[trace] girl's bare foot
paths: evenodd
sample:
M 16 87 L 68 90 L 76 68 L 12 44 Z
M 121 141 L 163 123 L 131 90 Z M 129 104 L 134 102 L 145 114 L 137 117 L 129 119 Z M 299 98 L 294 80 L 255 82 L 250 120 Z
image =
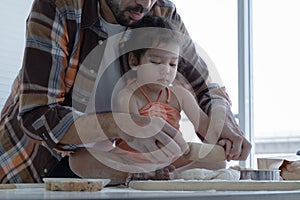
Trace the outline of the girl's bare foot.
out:
M 170 178 L 170 173 L 174 171 L 175 170 L 175 166 L 171 165 L 170 165 L 162 169 L 160 169 L 155 171 L 155 175 L 153 180 L 170 180 L 171 176 Z
M 168 166 L 161 169 L 156 170 L 155 172 L 143 173 L 133 173 L 129 174 L 127 178 L 126 183 L 127 185 L 130 181 L 135 180 L 170 180 L 171 177 L 170 174 L 171 173 L 175 170 L 175 166 L 171 165 Z

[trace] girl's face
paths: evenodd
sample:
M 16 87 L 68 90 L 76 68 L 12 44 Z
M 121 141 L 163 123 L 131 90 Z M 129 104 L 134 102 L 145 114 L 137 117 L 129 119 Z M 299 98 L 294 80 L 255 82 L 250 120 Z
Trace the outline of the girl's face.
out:
M 170 85 L 175 79 L 177 71 L 179 55 L 179 45 L 175 44 L 166 44 L 162 43 L 156 48 L 148 49 L 140 58 L 139 63 L 136 57 L 132 53 L 129 57 L 129 63 L 132 69 L 137 71 L 137 80 L 140 85 L 153 85 L 153 84 L 162 86 L 164 87 Z

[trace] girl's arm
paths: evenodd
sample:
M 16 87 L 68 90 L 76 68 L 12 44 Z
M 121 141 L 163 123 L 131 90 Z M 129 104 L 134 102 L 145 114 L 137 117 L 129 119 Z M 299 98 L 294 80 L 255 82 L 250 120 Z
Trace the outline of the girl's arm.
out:
M 139 114 L 138 109 L 137 102 L 136 102 L 132 92 L 133 91 L 127 88 L 125 88 L 121 90 L 116 97 L 114 103 L 113 112 L 129 113 L 134 114 Z
M 185 113 L 194 126 L 196 132 L 197 131 L 205 140 L 206 141 L 215 144 L 215 143 L 223 147 L 225 151 L 226 156 L 228 156 L 230 152 L 231 146 L 232 148 L 232 143 L 231 141 L 227 139 L 223 139 L 219 141 L 211 141 L 210 136 L 211 134 L 215 135 L 219 132 L 214 130 L 213 126 L 210 125 L 210 120 L 208 116 L 206 114 L 198 105 L 194 97 L 191 93 L 191 92 L 184 88 L 179 86 L 180 87 L 176 87 L 174 91 L 175 95 L 177 95 L 177 99 L 182 108 L 182 109 Z M 216 137 L 211 137 L 214 138 Z
M 172 91 L 173 91 L 182 109 L 189 119 L 193 125 L 196 132 L 197 132 L 204 138 L 206 135 L 209 124 L 209 119 L 205 112 L 199 107 L 194 96 L 193 97 L 192 93 L 183 87 L 179 86 L 175 86 Z

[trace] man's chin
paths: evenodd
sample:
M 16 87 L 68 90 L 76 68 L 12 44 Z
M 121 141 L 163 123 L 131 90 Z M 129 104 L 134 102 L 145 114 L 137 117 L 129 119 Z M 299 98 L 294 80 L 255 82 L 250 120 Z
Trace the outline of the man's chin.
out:
M 128 27 L 132 27 L 136 24 L 137 24 L 138 21 L 131 20 L 127 25 Z
M 132 19 L 125 21 L 123 21 L 119 22 L 120 25 L 125 26 L 131 27 L 135 25 L 138 21 L 134 20 L 130 20 Z
M 137 20 L 131 18 L 123 19 L 125 18 L 119 19 L 121 18 L 117 19 L 117 21 L 120 25 L 125 26 L 131 27 L 135 25 L 136 23 L 140 21 L 140 20 L 141 19 Z

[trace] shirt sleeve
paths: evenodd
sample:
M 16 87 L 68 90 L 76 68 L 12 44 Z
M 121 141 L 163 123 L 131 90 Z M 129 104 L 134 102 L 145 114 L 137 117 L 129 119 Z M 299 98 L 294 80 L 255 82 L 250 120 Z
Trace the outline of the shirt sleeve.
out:
M 54 3 L 58 1 L 38 0 L 33 3 L 32 10 L 27 20 L 26 33 L 26 44 L 23 61 L 20 94 L 19 120 L 23 130 L 29 137 L 50 148 L 55 147 L 70 126 L 82 113 L 78 112 L 67 106 L 62 105 L 65 99 L 66 94 L 70 91 L 71 84 L 67 78 L 68 74 L 72 74 L 72 70 L 75 77 L 74 68 L 75 62 L 68 48 L 69 39 L 67 31 L 68 21 L 60 8 Z

